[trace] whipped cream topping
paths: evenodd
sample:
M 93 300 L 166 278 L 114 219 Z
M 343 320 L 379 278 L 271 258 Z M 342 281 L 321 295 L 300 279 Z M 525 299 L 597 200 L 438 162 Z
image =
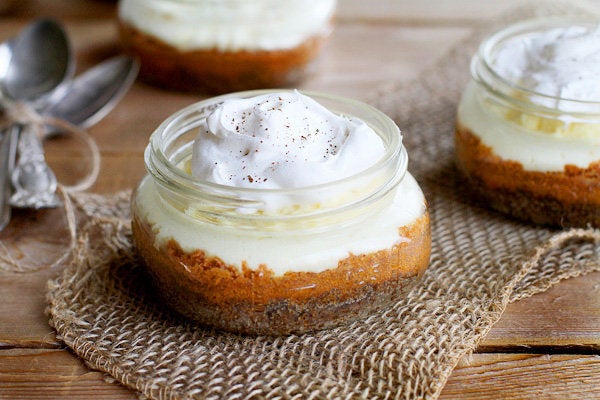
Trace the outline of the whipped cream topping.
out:
M 492 60 L 492 66 L 499 75 L 517 85 L 541 94 L 558 98 L 582 101 L 595 101 L 600 102 L 600 27 L 571 26 L 526 34 L 511 38 L 500 44 Z M 573 109 L 573 105 L 564 104 L 554 99 L 542 99 L 536 98 L 535 101 L 549 107 L 555 107 L 567 111 L 586 111 Z
M 339 180 L 356 174 L 375 164 L 386 153 L 383 141 L 371 127 L 361 120 L 335 114 L 309 97 L 295 91 L 267 94 L 245 99 L 227 99 L 208 116 L 201 127 L 193 146 L 191 168 L 191 174 L 195 177 L 223 185 L 248 188 L 281 189 L 301 188 Z
M 120 20 L 181 50 L 206 49 L 218 49 L 222 51 L 253 50 L 273 50 L 294 48 L 311 37 L 329 34 L 330 24 L 335 10 L 336 0 L 246 0 L 236 1 L 214 0 L 121 0 L 119 4 L 119 16 Z

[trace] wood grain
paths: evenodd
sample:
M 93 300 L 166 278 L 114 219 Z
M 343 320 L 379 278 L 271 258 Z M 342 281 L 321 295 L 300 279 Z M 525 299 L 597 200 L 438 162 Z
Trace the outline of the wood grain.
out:
M 89 370 L 80 360 L 72 356 L 69 352 L 60 350 L 37 350 L 13 349 L 0 352 L 0 399 L 12 400 L 23 399 L 89 399 L 93 398 L 108 399 L 136 399 L 135 393 L 119 384 L 108 382 L 109 378 L 103 373 Z
M 600 272 L 565 281 L 545 292 L 509 305 L 501 319 L 482 342 L 476 354 L 464 359 L 451 376 L 442 394 L 441 399 L 510 398 L 599 398 L 600 388 Z M 363 99 L 376 87 L 383 84 L 410 80 L 468 34 L 471 28 L 484 24 L 485 20 L 517 4 L 519 0 L 500 2 L 483 2 L 476 0 L 443 0 L 432 2 L 417 0 L 340 0 L 337 26 L 320 62 L 318 72 L 300 87 L 304 89 L 328 92 Z M 61 271 L 45 269 L 31 274 L 13 274 L 0 271 L 0 373 L 0 399 L 88 399 L 94 396 L 109 399 L 135 399 L 134 393 L 117 384 L 106 382 L 104 374 L 88 370 L 82 362 L 65 349 L 47 323 L 45 295 L 46 282 Z M 204 97 L 164 91 L 137 82 L 114 111 L 88 131 L 98 142 L 102 155 L 102 171 L 91 191 L 107 193 L 134 187 L 144 173 L 143 152 L 151 133 L 171 113 Z M 115 24 L 115 1 L 83 0 L 24 0 L 15 2 L 13 10 L 0 15 L 0 41 L 14 35 L 34 16 L 52 16 L 64 22 L 72 40 L 80 71 L 119 52 L 119 45 Z M 57 209 L 34 212 L 17 212 L 11 226 L 0 234 L 0 239 L 28 247 L 36 229 L 46 235 L 47 240 L 40 244 L 40 264 L 51 262 L 51 258 L 65 249 L 64 235 L 57 234 L 64 226 L 64 217 Z M 46 144 L 49 161 L 61 179 L 71 179 L 85 171 L 86 154 L 71 139 L 64 137 Z M 600 9 L 600 2 L 588 3 Z
M 600 392 L 600 357 L 585 355 L 478 354 L 474 354 L 461 362 L 448 381 L 441 395 L 440 399 L 546 399 L 594 399 Z M 80 361 L 65 351 L 52 350 L 13 349 L 0 352 L 0 399 L 87 399 L 97 397 L 104 399 L 127 400 L 136 398 L 135 393 L 117 384 L 106 381 L 107 377 L 102 373 L 88 370 Z
M 61 342 L 57 340 L 54 332 L 48 324 L 48 318 L 44 312 L 46 305 L 45 297 L 46 283 L 49 277 L 57 272 L 45 270 L 31 274 L 22 274 L 0 273 L 0 297 L 5 300 L 0 303 L 0 349 L 9 349 L 14 347 L 33 348 L 58 348 L 63 346 Z M 1 356 L 4 351 L 0 351 Z M 4 378 L 0 377 L 0 381 Z
M 600 357 L 596 355 L 587 356 L 573 355 L 554 355 L 476 354 L 462 360 L 445 386 L 440 399 L 592 399 L 597 398 L 600 393 Z
M 523 300 L 510 304 L 506 309 L 503 316 L 489 333 L 481 344 L 480 351 L 493 351 L 502 348 L 506 351 L 521 351 L 526 352 L 538 349 L 542 351 L 549 347 L 562 352 L 583 352 L 600 354 L 600 271 L 583 276 L 566 280 L 544 292 Z

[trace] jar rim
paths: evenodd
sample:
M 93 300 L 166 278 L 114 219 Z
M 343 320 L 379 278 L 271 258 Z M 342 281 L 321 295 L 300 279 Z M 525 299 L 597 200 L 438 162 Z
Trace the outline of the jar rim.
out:
M 580 100 L 542 93 L 514 82 L 501 75 L 494 67 L 492 58 L 496 49 L 507 40 L 522 35 L 540 33 L 552 29 L 573 26 L 598 26 L 599 20 L 584 16 L 572 16 L 566 17 L 555 16 L 530 19 L 519 22 L 499 30 L 486 37 L 481 43 L 472 59 L 470 68 L 472 77 L 477 83 L 506 100 L 516 101 L 520 103 L 526 108 L 533 108 L 550 111 L 556 111 L 558 109 L 544 104 L 559 104 L 567 105 L 564 110 L 559 110 L 574 115 L 596 115 L 600 113 L 600 101 Z M 531 99 L 538 99 L 543 100 L 535 102 Z M 591 109 L 595 111 L 581 111 Z M 530 99 L 526 101 L 520 99 Z
M 293 195 L 308 191 L 328 190 L 371 175 L 396 158 L 400 160 L 398 171 L 399 181 L 407 171 L 408 157 L 402 144 L 400 130 L 392 119 L 374 107 L 360 101 L 339 96 L 309 91 L 298 91 L 301 93 L 316 100 L 323 99 L 342 103 L 363 109 L 382 122 L 394 133 L 387 138 L 382 137 L 385 143 L 385 153 L 379 160 L 369 167 L 353 175 L 341 179 L 319 184 L 285 189 L 240 187 L 221 184 L 195 177 L 185 172 L 171 161 L 164 152 L 162 147 L 164 137 L 178 122 L 199 110 L 211 105 L 215 105 L 232 98 L 246 98 L 270 93 L 289 92 L 291 89 L 262 89 L 230 93 L 203 100 L 192 104 L 176 112 L 164 120 L 152 134 L 145 153 L 146 164 L 150 173 L 156 177 L 177 183 L 180 189 L 187 191 L 191 195 L 198 190 L 207 190 L 218 193 L 224 196 L 232 195 L 236 198 L 252 198 L 256 195 Z M 380 135 L 379 130 L 373 129 Z

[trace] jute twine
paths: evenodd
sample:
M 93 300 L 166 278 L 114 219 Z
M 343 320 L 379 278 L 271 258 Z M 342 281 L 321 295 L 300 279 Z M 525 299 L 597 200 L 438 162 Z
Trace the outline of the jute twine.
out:
M 29 103 L 0 98 L 0 104 L 2 111 L 0 118 L 0 131 L 4 131 L 5 135 L 9 135 L 8 130 L 19 124 L 25 129 L 31 129 L 33 134 L 37 136 L 42 143 L 46 127 L 58 128 L 61 132 L 81 139 L 90 152 L 90 168 L 82 179 L 71 185 L 66 185 L 59 182 L 57 186 L 57 192 L 62 200 L 62 208 L 65 217 L 69 240 L 67 245 L 51 262 L 29 263 L 21 257 L 17 260 L 15 254 L 22 253 L 21 249 L 15 249 L 14 240 L 0 239 L 0 270 L 19 273 L 36 271 L 45 268 L 52 268 L 64 264 L 69 258 L 76 245 L 77 223 L 74 209 L 71 200 L 72 194 L 84 191 L 90 188 L 96 180 L 100 169 L 100 152 L 94 139 L 84 130 L 62 119 L 40 114 Z
M 76 192 L 80 192 L 90 188 L 96 180 L 100 169 L 100 153 L 96 143 L 92 137 L 85 131 L 65 120 L 41 114 L 28 104 L 24 102 L 16 101 L 12 101 L 5 98 L 0 98 L 0 103 L 3 109 L 3 113 L 0 117 L 0 130 L 8 129 L 14 124 L 22 125 L 34 131 L 42 142 L 44 139 L 44 130 L 46 126 L 51 126 L 60 129 L 61 132 L 80 138 L 88 148 L 90 152 L 90 170 L 82 179 L 75 184 L 71 185 L 60 185 L 63 191 L 69 193 Z
M 144 397 L 156 399 L 339 399 L 436 398 L 461 357 L 473 350 L 501 315 L 508 302 L 536 293 L 565 278 L 600 269 L 597 258 L 600 232 L 590 229 L 559 231 L 535 227 L 511 221 L 467 200 L 453 162 L 452 139 L 454 115 L 461 88 L 468 77 L 468 59 L 480 39 L 481 32 L 477 32 L 420 79 L 408 85 L 390 86 L 379 92 L 375 104 L 395 118 L 405 133 L 405 142 L 411 157 L 410 169 L 420 182 L 430 203 L 434 243 L 431 264 L 421 284 L 387 310 L 351 325 L 307 335 L 280 337 L 246 337 L 212 331 L 175 317 L 154 301 L 144 272 L 132 247 L 126 192 L 114 197 L 78 197 L 77 206 L 86 216 L 71 263 L 59 279 L 50 282 L 48 295 L 50 322 L 62 340 L 92 368 L 106 372 Z M 519 10 L 520 17 L 569 11 L 570 5 L 549 6 L 545 3 Z

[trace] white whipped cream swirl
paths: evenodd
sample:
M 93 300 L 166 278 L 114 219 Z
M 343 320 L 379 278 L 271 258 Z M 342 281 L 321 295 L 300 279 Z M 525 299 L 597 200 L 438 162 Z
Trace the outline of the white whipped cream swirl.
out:
M 492 62 L 493 67 L 500 76 L 522 87 L 538 93 L 562 99 L 567 99 L 581 101 L 600 101 L 600 27 L 571 26 L 563 28 L 558 28 L 517 36 L 507 40 L 499 47 Z M 535 100 L 546 106 L 562 109 L 560 102 L 553 104 L 553 99 Z
M 386 153 L 383 141 L 375 131 L 361 120 L 335 114 L 309 97 L 295 91 L 266 94 L 251 98 L 227 99 L 206 118 L 193 145 L 191 173 L 195 177 L 223 185 L 250 188 L 279 189 L 301 188 L 339 180 L 356 174 L 375 164 Z

